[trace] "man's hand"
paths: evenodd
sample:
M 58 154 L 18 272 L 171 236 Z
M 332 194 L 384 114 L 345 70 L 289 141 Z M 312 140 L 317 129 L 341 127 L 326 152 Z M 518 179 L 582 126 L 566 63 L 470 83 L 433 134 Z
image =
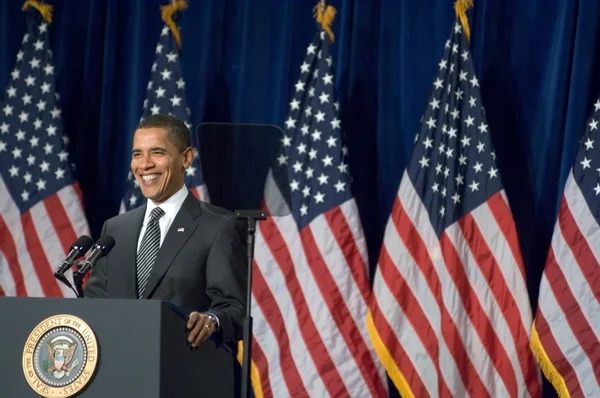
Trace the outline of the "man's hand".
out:
M 206 341 L 215 330 L 215 325 L 211 319 L 205 315 L 201 313 L 195 311 L 190 314 L 189 319 L 187 325 L 187 329 L 189 330 L 188 341 L 193 348 L 197 348 L 201 344 Z

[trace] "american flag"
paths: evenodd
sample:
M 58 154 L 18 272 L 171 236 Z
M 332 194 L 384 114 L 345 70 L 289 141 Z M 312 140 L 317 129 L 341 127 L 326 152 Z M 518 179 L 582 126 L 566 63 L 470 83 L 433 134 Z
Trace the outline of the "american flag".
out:
M 600 148 L 600 102 L 599 98 L 590 117 L 574 164 L 566 182 L 540 288 L 537 311 L 534 324 L 532 347 L 543 370 L 561 396 L 572 397 L 597 396 L 600 391 L 600 302 L 600 244 Z
M 155 58 L 152 66 L 150 79 L 147 86 L 147 92 L 143 107 L 143 114 L 141 120 L 152 114 L 170 114 L 185 122 L 186 126 L 191 129 L 190 117 L 191 111 L 187 103 L 185 91 L 185 82 L 182 75 L 179 57 L 179 48 L 168 25 L 163 26 L 155 51 Z M 207 188 L 202 177 L 196 136 L 192 132 L 192 144 L 195 150 L 195 157 L 190 167 L 186 169 L 185 184 L 198 199 L 208 200 Z M 146 203 L 136 180 L 130 170 L 127 179 L 128 183 L 127 188 L 121 203 L 120 214 Z
M 462 26 L 457 20 L 447 41 L 409 164 L 403 175 L 386 229 L 373 287 L 373 297 L 368 318 L 369 330 L 377 351 L 391 378 L 403 396 L 484 397 L 508 397 L 541 396 L 540 375 L 529 346 L 532 319 L 523 266 L 515 226 L 497 167 L 479 86 Z
M 347 158 L 334 90 L 334 81 L 329 39 L 320 28 L 313 42 L 308 46 L 286 120 L 281 150 L 272 174 L 276 185 L 287 179 L 289 187 L 277 186 L 281 191 L 290 190 L 290 213 L 286 216 L 268 206 L 273 216 L 260 223 L 257 229 L 251 308 L 254 321 L 252 358 L 255 375 L 260 379 L 252 378 L 256 396 L 274 397 L 291 396 L 354 396 L 387 397 L 386 375 L 370 343 L 365 324 L 369 294 L 366 245 L 355 200 L 352 196 Z M 289 177 L 281 179 L 276 176 L 282 173 Z
M 27 32 L 24 36 L 11 77 L 0 105 L 0 295 L 17 296 L 36 296 L 73 297 L 71 291 L 55 280 L 53 273 L 69 251 L 71 245 L 81 234 L 89 235 L 89 228 L 84 214 L 79 186 L 73 177 L 67 151 L 68 137 L 64 135 L 60 109 L 55 92 L 55 70 L 49 45 L 48 25 L 37 11 L 31 7 L 26 13 L 27 21 Z

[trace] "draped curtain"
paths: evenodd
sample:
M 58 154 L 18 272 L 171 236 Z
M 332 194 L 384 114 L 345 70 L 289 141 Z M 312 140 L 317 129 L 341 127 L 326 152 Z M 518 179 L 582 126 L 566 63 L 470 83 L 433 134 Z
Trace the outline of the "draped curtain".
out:
M 472 53 L 501 173 L 517 225 L 527 273 L 531 302 L 535 305 L 539 283 L 557 213 L 557 205 L 589 112 L 600 92 L 600 79 L 593 73 L 599 69 L 600 3 L 596 0 L 477 0 L 469 14 Z M 334 55 L 335 78 L 356 196 L 368 244 L 371 266 L 376 263 L 385 224 L 410 153 L 444 45 L 454 20 L 452 0 L 329 0 L 336 9 Z M 155 46 L 163 25 L 159 8 L 167 0 L 49 0 L 54 7 L 54 19 L 50 30 L 65 129 L 84 196 L 88 219 L 96 239 L 104 220 L 116 214 L 125 186 L 133 132 L 140 117 Z M 194 126 L 205 121 L 283 124 L 303 54 L 315 31 L 312 0 L 189 0 L 189 7 L 180 17 L 182 44 L 181 60 Z M 0 0 L 0 87 L 5 88 L 25 27 L 20 0 Z

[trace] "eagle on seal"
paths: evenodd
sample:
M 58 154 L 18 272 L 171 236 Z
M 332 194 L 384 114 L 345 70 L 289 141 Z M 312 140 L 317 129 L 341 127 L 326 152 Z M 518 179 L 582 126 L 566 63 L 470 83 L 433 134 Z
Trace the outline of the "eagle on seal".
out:
M 57 379 L 61 379 L 65 373 L 69 374 L 72 369 L 77 365 L 77 360 L 73 365 L 69 367 L 73 357 L 77 344 L 76 342 L 69 343 L 64 341 L 64 340 L 56 344 L 47 343 L 48 360 L 51 364 L 47 371 L 54 374 Z

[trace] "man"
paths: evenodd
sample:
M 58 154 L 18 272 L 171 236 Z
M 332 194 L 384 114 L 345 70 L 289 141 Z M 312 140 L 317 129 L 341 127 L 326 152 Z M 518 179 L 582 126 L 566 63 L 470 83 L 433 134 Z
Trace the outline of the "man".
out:
M 221 338 L 230 343 L 237 341 L 241 336 L 241 327 L 245 311 L 245 294 L 246 278 L 245 251 L 236 228 L 236 220 L 231 212 L 197 200 L 184 184 L 185 169 L 190 166 L 194 157 L 194 151 L 190 144 L 190 132 L 182 121 L 167 115 L 151 115 L 141 122 L 134 134 L 131 169 L 147 201 L 146 205 L 112 218 L 105 222 L 101 233 L 111 235 L 117 243 L 107 256 L 99 259 L 83 292 L 87 298 L 129 298 L 171 300 L 189 315 L 188 328 L 188 340 L 195 349 L 217 331 Z

